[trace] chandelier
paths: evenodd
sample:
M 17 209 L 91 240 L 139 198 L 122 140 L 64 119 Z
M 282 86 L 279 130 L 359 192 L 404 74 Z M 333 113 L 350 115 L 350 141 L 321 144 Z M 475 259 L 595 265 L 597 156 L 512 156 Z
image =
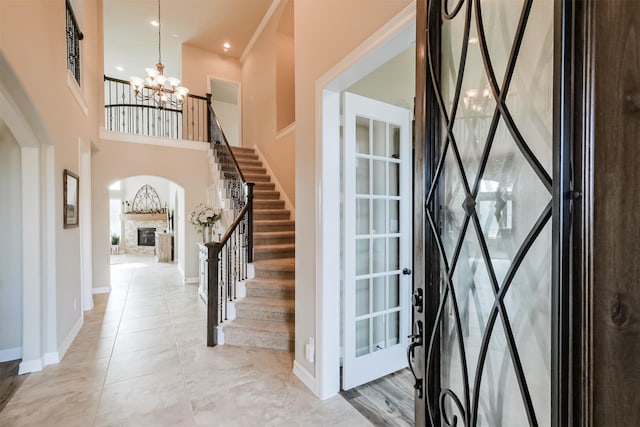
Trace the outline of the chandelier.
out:
M 142 101 L 146 101 L 153 100 L 159 107 L 163 108 L 167 106 L 181 106 L 189 90 L 186 87 L 180 86 L 180 79 L 173 77 L 166 77 L 164 74 L 164 66 L 161 60 L 161 22 L 160 18 L 161 14 L 160 4 L 160 0 L 158 0 L 158 62 L 154 68 L 145 68 L 148 78 L 144 79 L 137 77 L 131 77 L 130 83 L 133 87 L 136 94 L 136 98 Z M 142 92 L 145 87 L 149 91 Z

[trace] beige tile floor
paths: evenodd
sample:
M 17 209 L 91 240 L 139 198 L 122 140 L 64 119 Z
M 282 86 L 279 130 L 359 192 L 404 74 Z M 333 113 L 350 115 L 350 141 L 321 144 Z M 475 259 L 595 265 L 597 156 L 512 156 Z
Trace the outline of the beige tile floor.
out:
M 0 427 L 32 426 L 59 427 L 113 426 L 370 426 L 369 422 L 340 396 L 324 401 L 317 399 L 292 373 L 292 354 L 285 352 L 227 346 L 208 348 L 205 344 L 205 305 L 198 299 L 196 285 L 183 285 L 174 264 L 156 264 L 150 257 L 119 257 L 118 261 L 132 262 L 112 265 L 112 292 L 108 295 L 95 295 L 95 309 L 85 313 L 85 324 L 61 363 L 47 367 L 41 372 L 31 374 L 0 414 Z

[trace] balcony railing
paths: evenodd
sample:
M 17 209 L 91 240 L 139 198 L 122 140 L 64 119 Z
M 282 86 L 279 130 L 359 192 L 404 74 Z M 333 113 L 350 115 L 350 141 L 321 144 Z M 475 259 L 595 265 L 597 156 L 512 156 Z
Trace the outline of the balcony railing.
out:
M 83 34 L 80 30 L 69 0 L 66 0 L 66 27 L 67 49 L 67 67 L 73 74 L 79 86 L 81 81 L 80 41 L 84 38 Z
M 209 142 L 209 114 L 207 97 L 189 94 L 182 105 L 175 107 L 160 107 L 151 99 L 144 101 L 137 97 L 133 88 L 128 81 L 104 76 L 105 102 L 105 128 L 110 131 L 148 136 L 196 141 Z M 152 93 L 150 89 L 144 88 L 142 94 L 147 98 Z

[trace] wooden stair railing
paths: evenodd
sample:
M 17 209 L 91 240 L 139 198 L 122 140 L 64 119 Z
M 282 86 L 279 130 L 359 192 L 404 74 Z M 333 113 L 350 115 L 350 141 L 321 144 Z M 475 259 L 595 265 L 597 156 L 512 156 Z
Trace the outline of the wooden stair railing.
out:
M 254 183 L 246 181 L 211 104 L 211 95 L 207 94 L 208 114 L 209 141 L 219 167 L 221 176 L 224 183 L 226 196 L 231 202 L 235 218 L 219 242 L 213 242 L 207 243 L 208 253 L 207 346 L 212 347 L 218 344 L 216 329 L 227 317 L 228 302 L 235 299 L 237 282 L 247 278 L 247 264 L 253 263 L 253 191 Z

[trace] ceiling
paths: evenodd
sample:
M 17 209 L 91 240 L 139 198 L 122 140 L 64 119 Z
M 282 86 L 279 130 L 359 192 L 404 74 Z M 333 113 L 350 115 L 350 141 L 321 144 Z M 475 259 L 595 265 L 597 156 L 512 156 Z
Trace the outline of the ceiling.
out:
M 189 44 L 216 53 L 239 59 L 272 3 L 279 0 L 161 0 L 162 61 L 165 66 L 165 75 L 180 77 L 181 71 L 181 44 Z M 132 76 L 146 77 L 145 68 L 154 66 L 158 59 L 158 28 L 151 25 L 150 21 L 157 20 L 158 8 L 157 0 L 104 0 L 104 75 L 128 80 Z M 223 45 L 226 41 L 232 45 L 228 52 L 224 52 Z

